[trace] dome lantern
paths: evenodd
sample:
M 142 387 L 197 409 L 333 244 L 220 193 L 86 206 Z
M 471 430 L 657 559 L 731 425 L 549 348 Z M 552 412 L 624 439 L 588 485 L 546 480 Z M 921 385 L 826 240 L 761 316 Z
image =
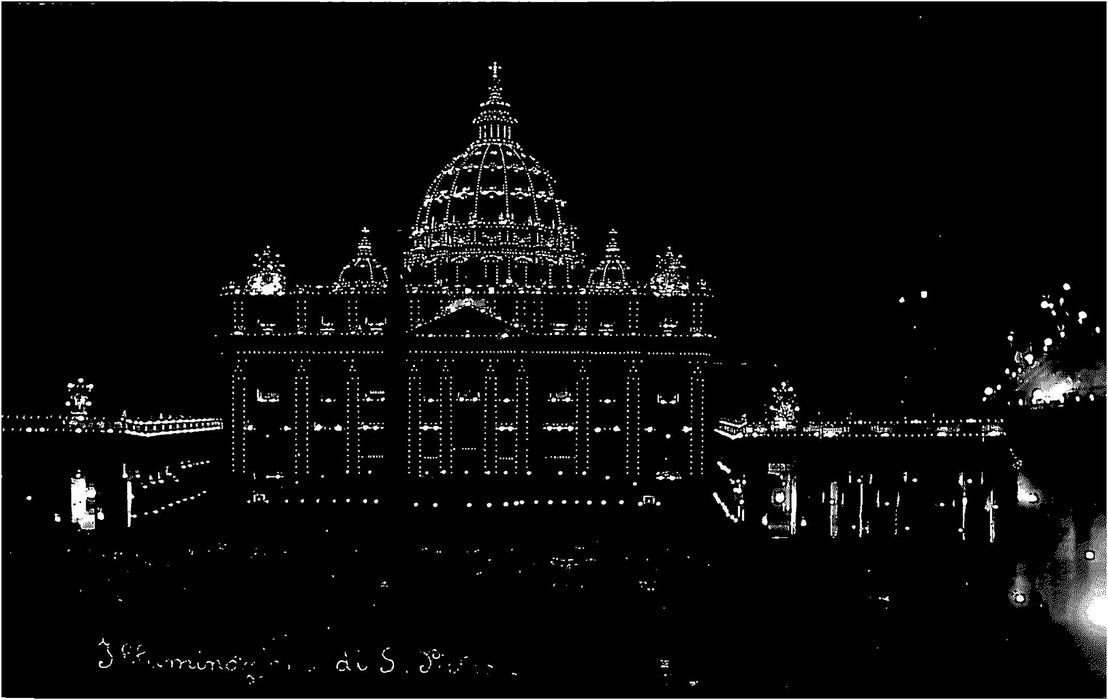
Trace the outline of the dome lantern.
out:
M 519 122 L 509 112 L 510 104 L 503 100 L 503 88 L 500 75 L 502 67 L 495 61 L 489 68 L 490 74 L 489 96 L 487 101 L 481 104 L 481 111 L 473 121 L 478 128 L 477 141 L 481 143 L 492 142 L 512 142 L 512 127 Z

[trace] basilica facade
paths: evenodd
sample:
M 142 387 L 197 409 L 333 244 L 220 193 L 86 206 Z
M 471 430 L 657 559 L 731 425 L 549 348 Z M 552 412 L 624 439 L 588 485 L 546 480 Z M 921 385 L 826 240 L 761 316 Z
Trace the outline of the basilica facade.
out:
M 706 320 L 711 294 L 705 282 L 690 277 L 678 253 L 658 250 L 656 269 L 642 273 L 629 268 L 618 233 L 583 236 L 566 220 L 554 177 L 514 139 L 516 122 L 504 97 L 499 67 L 493 65 L 488 97 L 474 118 L 475 139 L 435 175 L 418 209 L 401 269 L 388 270 L 375 258 L 369 230 L 333 280 L 320 284 L 291 284 L 278 252 L 267 248 L 257 255 L 252 275 L 225 288 L 224 352 L 230 375 L 230 434 L 232 467 L 265 499 L 306 493 L 359 494 L 395 484 L 442 489 L 503 488 L 576 491 L 699 480 L 704 474 L 712 337 Z

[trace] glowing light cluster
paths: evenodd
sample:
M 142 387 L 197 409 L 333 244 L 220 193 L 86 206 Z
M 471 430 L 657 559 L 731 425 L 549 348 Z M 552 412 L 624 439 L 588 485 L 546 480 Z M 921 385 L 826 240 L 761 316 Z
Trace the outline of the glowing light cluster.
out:
M 80 425 L 88 419 L 88 410 L 92 405 L 91 392 L 95 386 L 91 383 L 86 383 L 83 378 L 78 378 L 76 382 L 71 382 L 67 384 L 68 398 L 65 404 L 69 409 L 68 423 L 72 426 Z
M 286 276 L 284 271 L 285 267 L 278 254 L 267 245 L 260 252 L 255 254 L 254 271 L 247 281 L 246 288 L 247 293 L 257 295 L 281 295 L 285 293 Z
M 1090 401 L 1105 395 L 1105 371 L 1101 343 L 1095 337 L 1101 330 L 1099 326 L 1089 327 L 1087 311 L 1081 310 L 1071 314 L 1072 303 L 1066 304 L 1066 297 L 1043 294 L 1038 306 L 1044 320 L 1041 325 L 1049 330 L 1030 337 L 1010 331 L 1007 336 L 1013 363 L 1004 369 L 1005 380 L 1011 391 L 1003 391 L 1003 383 L 985 388 L 981 401 L 1002 399 L 1010 405 L 1014 399 L 1019 406 L 1060 406 L 1071 399 L 1077 403 L 1083 398 Z M 1073 289 L 1069 283 L 1063 283 L 1062 292 L 1069 292 Z
M 780 384 L 771 388 L 772 399 L 768 408 L 770 421 L 769 425 L 770 431 L 791 431 L 797 429 L 797 415 L 800 409 L 797 403 L 794 388 L 786 381 L 782 381 Z
M 650 280 L 649 287 L 655 296 L 662 297 L 671 297 L 689 295 L 690 288 L 686 273 L 685 266 L 682 261 L 682 256 L 673 252 L 672 248 L 668 248 L 665 252 L 657 257 L 657 270 Z

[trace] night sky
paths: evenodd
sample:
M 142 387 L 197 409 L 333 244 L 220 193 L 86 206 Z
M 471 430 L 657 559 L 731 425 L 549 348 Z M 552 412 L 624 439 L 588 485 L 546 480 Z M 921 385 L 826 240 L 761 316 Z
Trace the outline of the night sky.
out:
M 284 255 L 292 282 L 330 282 L 349 258 L 363 225 L 374 230 L 377 253 L 394 272 L 424 192 L 435 174 L 473 139 L 472 119 L 486 93 L 488 64 L 499 60 L 522 147 L 552 171 L 591 264 L 616 227 L 637 277 L 647 277 L 655 254 L 671 243 L 718 293 L 717 328 L 728 373 L 718 387 L 740 404 L 791 378 L 803 407 L 829 414 L 895 412 L 900 376 L 920 371 L 950 414 L 981 410 L 981 387 L 997 380 L 1008 358 L 1004 335 L 1036 313 L 1039 295 L 1070 282 L 1075 299 L 1103 324 L 1105 291 L 1105 8 L 1104 4 L 620 5 L 118 4 L 93 6 L 3 4 L 3 411 L 9 413 L 59 411 L 65 383 L 80 375 L 97 384 L 96 399 L 106 412 L 222 414 L 228 397 L 214 341 L 219 287 L 248 273 L 253 251 L 270 242 Z M 906 333 L 913 323 L 927 329 L 926 337 Z

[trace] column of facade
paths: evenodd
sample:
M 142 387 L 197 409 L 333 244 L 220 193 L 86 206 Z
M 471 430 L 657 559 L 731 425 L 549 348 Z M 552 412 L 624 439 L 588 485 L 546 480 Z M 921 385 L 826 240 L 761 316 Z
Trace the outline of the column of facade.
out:
M 440 416 L 440 470 L 445 471 L 447 475 L 454 475 L 454 438 L 453 363 L 448 358 L 441 361 L 440 376 Z
M 487 475 L 496 475 L 498 470 L 496 425 L 497 421 L 497 392 L 496 363 L 492 360 L 486 360 L 484 382 L 482 393 L 483 416 L 482 435 L 483 469 Z
M 574 468 L 576 475 L 587 471 L 589 467 L 591 431 L 591 395 L 589 377 L 589 360 L 582 359 L 577 361 L 578 374 L 575 395 L 575 451 Z
M 295 300 L 295 311 L 296 333 L 301 334 L 307 333 L 308 328 L 308 300 L 303 298 L 299 298 Z
M 421 422 L 421 382 L 420 369 L 418 360 L 409 360 L 408 367 L 408 412 L 406 424 L 407 428 L 407 471 L 409 476 L 417 476 L 422 474 L 421 459 L 422 459 L 421 440 L 422 433 L 419 429 Z
M 308 360 L 304 358 L 294 360 L 293 395 L 293 470 L 295 483 L 307 476 L 309 471 L 310 415 L 309 384 L 308 379 Z
M 356 360 L 352 358 L 347 361 L 346 396 L 346 417 L 344 429 L 345 437 L 345 456 L 346 464 L 345 471 L 347 475 L 361 475 L 363 463 L 361 455 L 361 446 L 362 436 L 360 415 L 361 411 L 361 390 L 360 375 Z
M 626 459 L 625 468 L 625 476 L 633 480 L 637 479 L 640 475 L 641 392 L 640 359 L 628 359 L 626 363 L 625 426 Z
M 360 332 L 360 324 L 358 318 L 359 305 L 357 297 L 349 296 L 346 300 L 346 334 L 354 334 Z
M 522 297 L 516 296 L 513 301 L 514 307 L 514 321 L 522 330 L 526 331 L 530 330 L 527 316 L 526 315 L 526 308 Z
M 231 420 L 230 431 L 232 446 L 232 471 L 243 476 L 248 473 L 246 466 L 246 433 L 245 426 L 247 418 L 246 371 L 247 359 L 236 356 L 232 372 L 231 407 Z M 251 479 L 255 478 L 254 474 L 250 473 Z
M 246 328 L 244 302 L 240 299 L 234 299 L 232 303 L 232 329 L 235 334 L 242 334 L 246 332 Z
M 516 359 L 515 398 L 515 429 L 513 433 L 515 446 L 515 475 L 518 476 L 530 473 L 529 449 L 530 445 L 529 386 L 528 369 L 523 359 Z
M 704 400 L 704 363 L 700 360 L 692 360 L 691 365 L 689 400 L 689 417 L 691 430 L 689 442 L 689 475 L 695 477 L 703 476 L 704 460 L 705 409 Z
M 419 309 L 420 300 L 414 294 L 408 298 L 408 327 L 410 331 L 422 324 L 422 318 Z M 437 275 L 437 266 L 435 275 Z

